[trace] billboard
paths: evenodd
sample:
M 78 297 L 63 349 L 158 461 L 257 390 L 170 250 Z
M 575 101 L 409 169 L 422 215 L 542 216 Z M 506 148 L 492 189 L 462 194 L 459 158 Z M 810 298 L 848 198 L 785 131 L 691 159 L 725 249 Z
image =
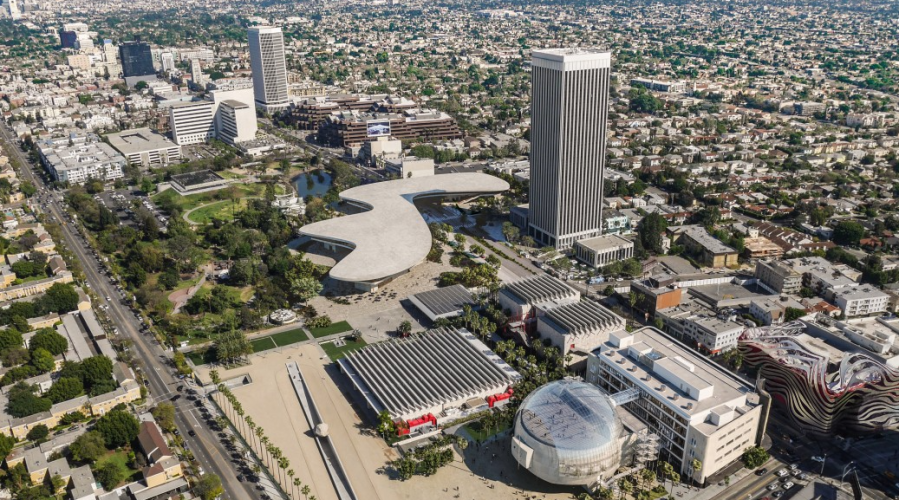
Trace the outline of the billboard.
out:
M 379 121 L 373 121 L 367 122 L 367 136 L 369 137 L 390 136 L 390 122 L 387 120 L 381 120 Z

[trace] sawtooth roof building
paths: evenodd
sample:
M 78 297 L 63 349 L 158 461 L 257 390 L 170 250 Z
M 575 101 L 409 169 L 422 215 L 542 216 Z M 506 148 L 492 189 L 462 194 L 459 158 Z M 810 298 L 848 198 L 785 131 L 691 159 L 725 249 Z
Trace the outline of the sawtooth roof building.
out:
M 430 331 L 404 339 L 397 339 L 370 345 L 338 361 L 342 372 L 350 378 L 356 390 L 361 393 L 368 406 L 376 413 L 386 410 L 393 419 L 411 420 L 431 415 L 440 420 L 448 421 L 463 414 L 465 410 L 491 406 L 490 397 L 502 396 L 505 400 L 510 393 L 510 387 L 520 378 L 520 374 L 505 362 L 474 335 L 464 329 L 445 328 Z

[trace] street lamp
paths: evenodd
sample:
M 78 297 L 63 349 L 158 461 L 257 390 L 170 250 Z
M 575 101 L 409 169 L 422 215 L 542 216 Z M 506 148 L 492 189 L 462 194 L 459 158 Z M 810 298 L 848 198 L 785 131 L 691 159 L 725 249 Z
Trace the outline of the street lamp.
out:
M 842 489 L 843 484 L 845 476 L 845 475 L 850 471 L 846 469 L 855 470 L 849 468 L 854 467 L 854 461 L 850 462 L 844 466 L 840 484 L 839 489 Z

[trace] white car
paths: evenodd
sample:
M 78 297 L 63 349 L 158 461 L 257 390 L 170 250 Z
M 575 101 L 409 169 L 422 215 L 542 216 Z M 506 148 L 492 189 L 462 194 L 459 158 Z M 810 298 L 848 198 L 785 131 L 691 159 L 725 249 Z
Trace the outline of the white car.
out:
M 786 469 L 781 469 L 776 472 L 776 475 L 779 477 L 783 477 L 787 475 L 788 475 L 788 473 Z
M 795 470 L 797 469 L 797 465 L 795 464 L 790 464 L 789 467 L 790 470 Z
M 811 459 L 812 460 L 816 462 L 823 463 L 825 460 L 825 458 L 820 456 L 812 456 Z
M 778 484 L 776 483 L 771 483 L 773 484 L 769 484 L 767 488 L 768 490 L 773 491 L 777 489 L 778 488 Z
M 784 484 L 783 487 L 784 490 L 788 490 L 794 486 L 794 483 L 792 482 L 788 482 Z

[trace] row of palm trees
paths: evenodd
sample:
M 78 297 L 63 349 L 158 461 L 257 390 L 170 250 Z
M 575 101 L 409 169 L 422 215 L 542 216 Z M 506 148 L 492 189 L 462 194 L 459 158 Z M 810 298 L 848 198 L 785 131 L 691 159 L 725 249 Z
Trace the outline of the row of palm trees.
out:
M 278 474 L 273 476 L 283 488 L 287 485 L 290 491 L 289 496 L 296 500 L 302 495 L 304 500 L 316 500 L 315 495 L 310 495 L 311 489 L 308 484 L 303 484 L 299 477 L 295 477 L 295 471 L 291 469 L 289 459 L 283 455 L 282 450 L 273 444 L 260 425 L 255 423 L 251 416 L 245 414 L 241 404 L 226 385 L 222 383 L 217 370 L 211 370 L 210 376 L 218 391 L 228 404 L 223 404 L 220 397 L 218 402 L 226 411 L 229 419 L 237 430 L 257 453 L 270 472 L 277 469 Z

